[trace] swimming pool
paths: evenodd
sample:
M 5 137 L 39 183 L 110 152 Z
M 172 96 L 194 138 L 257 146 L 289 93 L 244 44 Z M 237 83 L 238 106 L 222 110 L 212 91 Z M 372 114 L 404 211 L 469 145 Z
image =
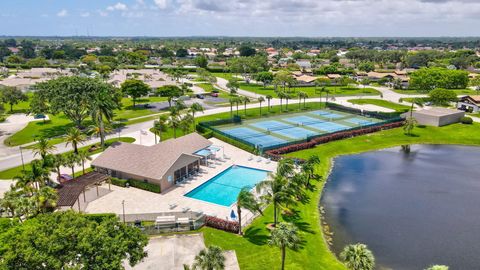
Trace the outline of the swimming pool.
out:
M 203 184 L 186 194 L 184 195 L 187 197 L 196 199 L 228 207 L 235 203 L 238 195 L 242 188 L 246 187 L 251 189 L 257 184 L 266 178 L 269 172 L 264 170 L 256 169 L 242 166 L 234 165 L 221 172 Z

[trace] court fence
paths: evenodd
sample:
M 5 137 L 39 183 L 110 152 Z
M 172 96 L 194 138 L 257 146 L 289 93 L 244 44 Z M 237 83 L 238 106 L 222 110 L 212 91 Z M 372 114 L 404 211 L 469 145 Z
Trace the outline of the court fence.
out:
M 198 131 L 205 134 L 210 133 L 209 135 L 252 153 L 258 154 L 262 154 L 266 153 L 268 157 L 279 159 L 277 152 L 282 152 L 286 153 L 303 149 L 310 148 L 319 143 L 324 143 L 335 139 L 336 140 L 365 134 L 403 125 L 403 120 L 398 113 L 388 113 L 364 111 L 359 109 L 347 107 L 337 104 L 326 102 L 325 108 L 360 116 L 383 120 L 381 122 L 373 123 L 350 128 L 350 129 L 323 134 L 310 135 L 302 139 L 293 140 L 282 144 L 277 144 L 270 146 L 264 146 L 250 142 L 242 138 L 229 134 L 217 128 L 216 126 L 231 124 L 242 124 L 243 119 L 239 116 L 235 116 L 231 118 L 204 122 L 200 122 L 197 126 Z M 283 152 L 287 149 L 299 149 L 286 152 Z M 268 134 L 261 133 L 257 136 L 264 136 Z M 273 150 L 284 149 L 281 151 L 273 151 Z

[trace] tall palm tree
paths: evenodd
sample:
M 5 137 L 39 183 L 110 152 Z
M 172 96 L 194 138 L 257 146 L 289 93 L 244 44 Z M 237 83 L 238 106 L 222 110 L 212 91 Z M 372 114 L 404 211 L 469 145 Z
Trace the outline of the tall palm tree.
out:
M 284 111 L 283 110 L 282 108 L 283 104 L 283 100 L 285 97 L 285 93 L 283 91 L 279 91 L 278 90 L 277 95 L 280 100 L 280 112 Z
M 259 98 L 257 99 L 259 103 L 260 115 L 261 117 L 262 115 L 262 103 L 263 101 L 264 103 L 265 99 L 263 96 L 259 96 L 261 97 L 257 97 Z
M 229 100 L 230 106 L 230 115 L 232 119 L 233 117 L 233 106 L 236 102 L 236 98 L 235 97 L 231 97 Z
M 248 210 L 253 213 L 257 213 L 257 212 L 263 215 L 260 204 L 255 198 L 255 196 L 250 192 L 248 188 L 242 188 L 240 192 L 237 197 L 237 209 L 239 228 L 239 234 L 241 235 L 243 234 L 242 229 L 241 209 L 243 208 Z
M 66 140 L 66 146 L 69 146 L 67 145 L 72 144 L 74 151 L 75 154 L 78 154 L 78 145 L 83 143 L 86 139 L 84 134 L 77 128 L 75 127 L 73 127 L 69 129 L 66 135 L 65 142 Z
M 82 173 L 85 174 L 85 164 L 87 161 L 91 161 L 92 159 L 87 151 L 79 151 L 78 156 L 80 162 L 82 166 Z
M 97 121 L 93 123 L 95 124 L 89 126 L 88 129 L 89 134 L 96 136 L 98 136 L 100 139 L 100 144 L 103 149 L 105 146 L 105 140 L 106 134 L 107 134 L 113 131 L 112 127 L 108 124 L 104 124 L 103 121 Z
M 52 153 L 56 148 L 53 144 L 52 146 L 48 140 L 48 139 L 42 137 L 32 148 L 32 152 L 34 153 L 34 156 L 39 155 L 40 155 L 42 159 L 46 159 L 45 158 L 47 155 Z
M 47 208 L 52 207 L 56 207 L 58 196 L 57 191 L 51 187 L 45 186 L 36 191 L 32 198 L 35 201 L 38 214 L 39 213 L 44 213 Z
M 293 159 L 291 158 L 282 158 L 278 163 L 277 169 L 276 173 L 284 177 L 291 177 L 294 175 L 295 171 L 295 163 Z
M 374 269 L 375 265 L 375 259 L 373 253 L 369 250 L 365 244 L 357 243 L 359 244 L 355 244 L 347 245 L 340 254 L 340 258 L 350 270 L 370 270 Z
M 69 153 L 65 155 L 65 165 L 71 168 L 72 176 L 73 178 L 75 173 L 74 171 L 74 167 L 79 164 L 81 163 L 81 162 L 78 155 L 74 153 Z
M 103 87 L 111 87 L 108 85 L 102 84 L 102 88 L 97 91 L 94 98 L 90 101 L 89 106 L 90 113 L 91 117 L 95 124 L 98 129 L 97 135 L 99 135 L 101 142 L 101 147 L 104 148 L 105 146 L 105 138 L 109 128 L 105 126 L 105 121 L 110 124 L 114 116 L 114 110 L 120 108 L 120 101 L 119 97 L 114 96 L 113 98 L 109 91 L 104 91 L 107 90 Z
M 182 131 L 185 136 L 189 131 L 191 127 L 192 123 L 194 123 L 194 119 L 192 115 L 190 114 L 185 114 L 181 119 L 179 125 L 179 127 Z
M 318 155 L 312 155 L 303 163 L 301 168 L 303 173 L 305 173 L 307 177 L 306 187 L 308 188 L 310 185 L 310 180 L 313 179 L 320 179 L 321 177 L 320 175 L 316 174 L 315 173 L 315 167 L 319 165 L 320 163 L 320 159 Z
M 292 199 L 291 194 L 288 189 L 288 182 L 287 178 L 281 175 L 277 174 L 271 174 L 268 178 L 256 185 L 256 189 L 259 194 L 262 194 L 261 199 L 268 203 L 272 203 L 274 210 L 274 221 L 273 226 L 276 227 L 278 220 L 278 210 L 285 205 L 292 204 L 294 203 L 293 197 Z
M 225 269 L 225 257 L 221 248 L 216 246 L 210 246 L 206 249 L 201 250 L 194 260 L 193 269 L 210 270 L 221 270 Z
M 169 127 L 173 129 L 174 134 L 174 138 L 176 138 L 176 131 L 180 126 L 180 121 L 181 121 L 179 117 L 175 115 L 171 115 L 169 118 Z
M 301 243 L 301 239 L 298 234 L 298 230 L 293 224 L 289 223 L 285 223 L 281 222 L 278 227 L 272 230 L 271 237 L 269 241 L 268 240 L 269 245 L 275 246 L 281 249 L 281 270 L 284 270 L 285 268 L 286 249 L 288 248 L 292 250 L 297 250 Z
M 193 117 L 193 130 L 195 131 L 196 126 L 195 117 L 195 113 L 198 112 L 202 112 L 204 111 L 204 107 L 199 103 L 195 102 L 190 107 L 190 112 Z
M 266 98 L 268 102 L 268 111 L 270 114 L 270 107 L 271 99 L 274 97 L 270 95 L 266 95 Z
M 292 96 L 290 94 L 286 93 L 285 93 L 284 97 L 286 101 L 286 111 L 288 111 L 288 100 L 291 99 Z
M 244 96 L 243 98 L 242 96 L 242 101 L 244 105 L 244 113 L 246 117 L 247 115 L 247 103 L 251 102 L 250 101 L 250 99 L 248 97 Z
M 162 141 L 162 132 L 164 132 L 166 131 L 168 127 L 167 122 L 168 124 L 168 117 L 165 115 L 160 115 L 159 119 L 154 122 L 154 124 L 153 129 L 155 137 L 155 144 L 157 144 L 157 134 L 159 137 L 159 141 Z
M 60 154 L 58 154 L 53 156 L 51 165 L 53 169 L 53 171 L 57 173 L 57 179 L 59 180 L 61 176 L 61 167 L 64 166 L 65 166 L 65 159 L 64 155 Z

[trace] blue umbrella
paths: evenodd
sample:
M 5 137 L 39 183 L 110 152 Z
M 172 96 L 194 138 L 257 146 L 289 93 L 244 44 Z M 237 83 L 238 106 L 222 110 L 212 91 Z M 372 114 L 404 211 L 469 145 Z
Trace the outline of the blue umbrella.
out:
M 233 209 L 231 211 L 230 218 L 234 220 L 238 219 L 237 218 L 235 213 Z

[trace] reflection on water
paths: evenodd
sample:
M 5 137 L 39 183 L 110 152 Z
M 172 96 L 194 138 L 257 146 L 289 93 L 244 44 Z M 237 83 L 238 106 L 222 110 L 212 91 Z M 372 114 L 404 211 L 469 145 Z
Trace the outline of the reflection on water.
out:
M 477 250 L 480 245 L 480 148 L 471 147 L 434 145 L 422 146 L 414 145 L 337 158 L 329 181 L 326 185 L 321 203 L 324 207 L 326 220 L 333 232 L 333 250 L 338 254 L 346 244 L 361 242 L 366 243 L 376 256 L 379 269 L 423 269 L 432 264 L 447 264 L 453 269 L 479 269 L 480 261 Z

